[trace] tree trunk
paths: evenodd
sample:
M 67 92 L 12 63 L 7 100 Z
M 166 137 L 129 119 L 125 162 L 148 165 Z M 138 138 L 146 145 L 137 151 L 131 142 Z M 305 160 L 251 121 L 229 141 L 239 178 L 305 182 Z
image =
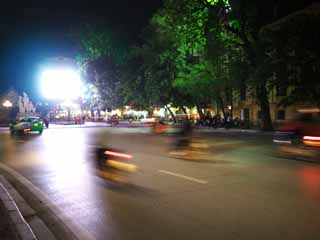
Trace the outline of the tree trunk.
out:
M 270 109 L 268 96 L 266 86 L 262 85 L 257 88 L 257 94 L 261 111 L 262 118 L 261 121 L 261 128 L 262 130 L 271 131 L 273 130 L 273 126 L 270 113 Z
M 226 115 L 224 107 L 224 103 L 222 98 L 220 95 L 218 98 L 218 106 L 220 103 L 220 106 L 222 110 L 224 119 L 225 119 Z
M 181 108 L 185 115 L 188 120 L 188 115 L 186 110 L 184 106 L 179 107 Z
M 147 109 L 148 115 L 148 117 L 153 117 L 153 109 L 154 108 L 150 107 Z
M 199 105 L 196 105 L 197 110 L 199 114 L 200 119 L 202 120 L 206 119 L 205 118 L 204 114 Z
M 168 110 L 174 121 L 175 124 L 177 122 L 176 117 L 172 111 L 171 111 L 170 107 L 169 107 L 166 105 L 165 104 L 165 108 Z
M 230 95 L 231 93 L 230 97 L 229 101 L 230 99 L 229 103 L 231 107 L 230 111 L 229 109 L 230 113 L 231 119 L 233 119 L 233 88 L 230 89 Z

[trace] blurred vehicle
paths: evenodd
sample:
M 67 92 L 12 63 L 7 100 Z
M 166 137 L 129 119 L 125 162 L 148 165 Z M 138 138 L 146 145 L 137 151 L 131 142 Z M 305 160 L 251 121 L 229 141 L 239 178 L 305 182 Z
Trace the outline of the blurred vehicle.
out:
M 128 183 L 128 175 L 137 171 L 137 166 L 129 161 L 134 157 L 132 155 L 119 150 L 102 147 L 96 147 L 95 150 L 96 163 L 96 167 L 97 175 L 108 180 L 120 183 Z
M 41 134 L 43 130 L 43 123 L 40 118 L 36 117 L 24 117 L 26 118 L 21 118 L 17 120 L 10 124 L 10 130 L 11 134 L 19 133 L 22 134 L 26 134 L 30 132 L 39 132 L 39 134 Z
M 163 120 L 158 117 L 156 117 L 154 122 L 153 125 L 153 129 L 152 127 L 153 132 L 157 134 L 161 133 L 166 130 L 166 129 L 170 127 L 170 125 L 165 123 Z
M 176 133 L 175 133 L 171 150 L 169 153 L 170 156 L 181 159 L 188 160 L 197 161 L 208 160 L 210 157 L 208 149 L 208 145 L 206 140 L 200 138 L 196 138 L 192 135 L 193 129 L 192 124 L 186 119 L 182 121 L 181 125 Z
M 143 118 L 139 121 L 143 124 L 154 124 L 156 122 L 156 118 L 154 117 L 150 118 Z
M 283 122 L 279 129 L 274 133 L 273 142 L 279 146 L 279 150 L 283 153 L 290 154 L 294 156 L 303 157 L 320 157 L 320 116 L 319 112 L 303 112 L 298 114 L 296 118 L 292 120 Z
M 107 123 L 112 125 L 113 126 L 120 124 L 119 123 L 119 116 L 117 115 L 113 115 L 107 118 Z
M 161 122 L 156 122 L 155 124 L 154 122 L 153 131 L 153 132 L 157 134 L 160 133 L 164 132 L 164 131 L 170 127 L 170 126 Z

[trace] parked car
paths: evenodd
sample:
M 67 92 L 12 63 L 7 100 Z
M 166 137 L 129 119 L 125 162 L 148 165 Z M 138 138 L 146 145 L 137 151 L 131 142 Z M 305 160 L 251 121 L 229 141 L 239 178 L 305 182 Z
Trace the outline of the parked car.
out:
M 22 134 L 26 134 L 30 132 L 39 132 L 39 134 L 41 134 L 43 130 L 43 123 L 41 119 L 37 117 L 24 117 L 26 118 L 21 118 L 17 120 L 10 124 L 10 130 L 11 134 L 19 133 Z

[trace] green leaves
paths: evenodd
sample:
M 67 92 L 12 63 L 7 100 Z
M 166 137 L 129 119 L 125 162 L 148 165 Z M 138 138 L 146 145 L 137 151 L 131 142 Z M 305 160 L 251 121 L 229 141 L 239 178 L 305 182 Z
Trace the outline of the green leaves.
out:
M 127 56 L 127 44 L 123 39 L 110 29 L 106 27 L 100 27 L 100 28 L 93 26 L 87 25 L 79 32 L 77 37 L 79 42 L 80 48 L 80 52 L 78 55 L 77 59 L 82 63 L 94 61 L 100 58 L 107 57 L 111 58 L 118 64 L 122 64 Z
M 230 3 L 229 2 L 228 0 L 206 0 L 209 4 L 213 6 L 218 4 L 219 3 L 224 5 L 224 6 Z
M 92 88 L 87 90 L 85 104 L 87 107 L 99 109 L 112 108 L 118 106 L 121 101 L 122 103 L 121 95 L 119 94 L 120 88 L 120 69 L 127 59 L 128 51 L 128 45 L 126 42 L 125 38 L 112 29 L 105 26 L 95 26 L 85 25 L 75 36 L 80 49 L 77 56 L 77 60 L 82 69 L 82 72 L 87 82 Z

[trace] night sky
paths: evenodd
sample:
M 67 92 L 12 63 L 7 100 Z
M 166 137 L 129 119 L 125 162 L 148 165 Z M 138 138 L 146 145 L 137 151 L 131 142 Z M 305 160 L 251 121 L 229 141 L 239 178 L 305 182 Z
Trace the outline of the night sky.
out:
M 57 1 L 22 1 L 27 2 L 29 6 L 10 1 L 6 4 L 5 1 L 1 1 L 2 5 L 0 11 L 0 24 L 1 28 L 0 37 L 0 93 L 11 86 L 20 91 L 25 90 L 31 94 L 37 95 L 37 82 L 38 80 L 37 69 L 40 63 L 48 57 L 65 56 L 70 57 L 74 57 L 76 53 L 76 47 L 69 34 L 72 28 L 77 28 L 87 23 L 92 24 L 105 24 L 111 26 L 118 31 L 122 32 L 133 42 L 137 39 L 142 29 L 147 23 L 149 18 L 161 5 L 161 0 L 113 0 L 97 1 L 93 0 L 85 1 L 81 0 L 75 1 L 64 0 L 66 1 L 55 0 Z

